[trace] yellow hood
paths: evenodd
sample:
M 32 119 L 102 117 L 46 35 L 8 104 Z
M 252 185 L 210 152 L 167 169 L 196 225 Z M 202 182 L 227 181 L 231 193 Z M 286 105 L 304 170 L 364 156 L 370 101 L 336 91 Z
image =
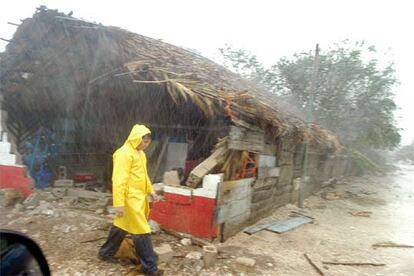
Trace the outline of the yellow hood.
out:
M 137 124 L 135 125 L 134 125 L 125 143 L 129 143 L 133 148 L 135 148 L 141 143 L 142 139 L 142 137 L 146 135 L 151 133 L 151 132 L 146 126 Z

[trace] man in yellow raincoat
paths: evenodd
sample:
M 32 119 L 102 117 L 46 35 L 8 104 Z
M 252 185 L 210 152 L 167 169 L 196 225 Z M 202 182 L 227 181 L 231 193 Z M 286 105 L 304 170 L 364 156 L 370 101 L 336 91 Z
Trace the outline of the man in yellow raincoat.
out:
M 113 205 L 117 214 L 107 240 L 100 250 L 99 253 L 100 258 L 106 261 L 115 262 L 114 257 L 120 246 L 124 238 L 129 232 L 132 236 L 137 255 L 140 259 L 142 266 L 142 272 L 148 275 L 160 275 L 163 273 L 157 269 L 157 257 L 153 250 L 150 234 L 151 231 L 147 220 L 149 213 L 148 195 L 155 197 L 150 179 L 148 178 L 146 156 L 143 150 L 151 143 L 151 131 L 143 125 L 134 125 L 129 136 L 123 146 L 116 151 L 113 156 L 113 174 L 112 178 L 113 192 Z

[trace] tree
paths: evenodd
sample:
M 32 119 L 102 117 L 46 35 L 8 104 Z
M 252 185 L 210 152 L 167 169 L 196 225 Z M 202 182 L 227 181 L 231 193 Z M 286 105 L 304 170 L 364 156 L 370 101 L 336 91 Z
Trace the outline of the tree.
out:
M 395 125 L 394 112 L 397 107 L 393 99 L 393 88 L 397 83 L 393 62 L 381 67 L 378 60 L 374 58 L 377 53 L 375 47 L 366 45 L 362 42 L 352 44 L 348 41 L 344 41 L 333 48 L 321 52 L 320 56 L 316 90 L 313 96 L 313 112 L 314 120 L 337 134 L 344 143 L 362 151 L 369 149 L 392 149 L 399 145 L 400 139 L 399 130 Z M 266 68 L 255 55 L 243 50 L 235 50 L 228 46 L 220 50 L 225 60 L 225 65 L 243 76 L 264 86 L 271 92 L 284 97 L 292 104 L 303 110 L 307 110 L 311 94 L 310 85 L 313 74 L 314 52 L 310 51 L 296 54 L 291 58 L 282 58 L 276 64 Z

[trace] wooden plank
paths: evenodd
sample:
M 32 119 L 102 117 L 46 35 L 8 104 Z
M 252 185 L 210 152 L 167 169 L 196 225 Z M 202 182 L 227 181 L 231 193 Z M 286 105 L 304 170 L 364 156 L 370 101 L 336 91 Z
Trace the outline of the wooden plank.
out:
M 233 150 L 237 150 L 255 152 L 261 152 L 262 148 L 260 145 L 249 143 L 251 142 L 243 141 L 239 141 L 229 140 L 228 144 L 228 148 Z
M 252 203 L 255 203 L 260 202 L 264 200 L 266 200 L 272 197 L 273 193 L 273 189 L 276 189 L 274 188 L 270 190 L 267 190 L 259 191 L 252 193 Z
M 231 126 L 230 128 L 228 146 L 229 149 L 238 150 L 243 150 L 257 152 L 262 152 L 264 145 L 264 132 L 260 130 L 261 131 L 254 131 L 239 127 Z
M 237 216 L 250 212 L 251 198 L 250 196 L 249 196 L 242 199 L 235 200 L 219 206 L 217 207 L 217 211 L 216 224 L 219 224 Z
M 222 155 L 226 152 L 227 149 L 225 147 L 221 147 L 214 151 L 212 155 L 211 155 L 201 163 L 198 165 L 191 171 L 189 176 L 185 184 L 189 187 L 196 188 L 199 184 L 204 176 L 210 172 L 221 160 Z
M 248 178 L 239 180 L 231 181 L 226 181 L 220 184 L 219 191 L 218 200 L 220 206 L 221 203 L 225 203 L 227 202 L 244 198 L 250 195 L 251 193 L 251 184 L 253 183 L 254 179 L 255 178 Z
M 254 190 L 266 189 L 270 189 L 272 185 L 273 186 L 276 186 L 278 182 L 278 178 L 276 177 L 267 177 L 269 178 L 260 179 L 256 179 L 252 186 Z
M 261 179 L 267 178 L 270 177 L 278 177 L 280 173 L 280 168 L 278 167 L 260 167 L 262 168 L 258 168 L 258 178 Z
M 281 166 L 280 169 L 278 182 L 278 186 L 282 186 L 291 184 L 293 180 L 293 166 Z
M 277 146 L 273 144 L 264 144 L 263 147 L 262 154 L 266 155 L 275 156 L 277 152 Z

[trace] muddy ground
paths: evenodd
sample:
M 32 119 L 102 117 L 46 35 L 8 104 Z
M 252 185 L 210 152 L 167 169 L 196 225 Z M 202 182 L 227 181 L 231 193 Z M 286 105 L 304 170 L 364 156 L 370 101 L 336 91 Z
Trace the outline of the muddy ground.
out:
M 287 205 L 260 222 L 267 222 L 277 219 L 284 219 L 293 215 L 292 211 L 299 212 L 314 218 L 314 222 L 282 234 L 278 234 L 264 230 L 251 235 L 240 233 L 222 244 L 217 244 L 220 252 L 216 265 L 208 269 L 201 269 L 198 262 L 189 262 L 184 256 L 189 252 L 202 250 L 196 245 L 181 245 L 180 239 L 163 233 L 152 236 L 155 246 L 165 243 L 172 245 L 175 255 L 171 264 L 161 264 L 160 267 L 166 271 L 165 275 L 319 275 L 304 256 L 305 252 L 325 275 L 414 275 L 414 248 L 372 247 L 378 243 L 390 242 L 406 245 L 414 245 L 414 166 L 402 166 L 400 170 L 386 176 L 369 176 L 358 178 L 348 178 L 322 190 L 305 201 L 305 209 L 301 210 L 293 205 Z M 97 252 L 107 234 L 109 224 L 106 215 L 70 208 L 56 201 L 53 205 L 53 215 L 47 211 L 39 214 L 19 208 L 1 207 L 0 212 L 0 227 L 22 231 L 37 241 L 44 251 L 54 275 L 136 275 L 135 266 L 131 264 L 108 264 L 97 259 Z M 241 255 L 257 261 L 253 268 L 236 264 L 235 259 Z M 328 265 L 321 262 L 341 262 L 374 263 L 382 266 L 362 265 Z

